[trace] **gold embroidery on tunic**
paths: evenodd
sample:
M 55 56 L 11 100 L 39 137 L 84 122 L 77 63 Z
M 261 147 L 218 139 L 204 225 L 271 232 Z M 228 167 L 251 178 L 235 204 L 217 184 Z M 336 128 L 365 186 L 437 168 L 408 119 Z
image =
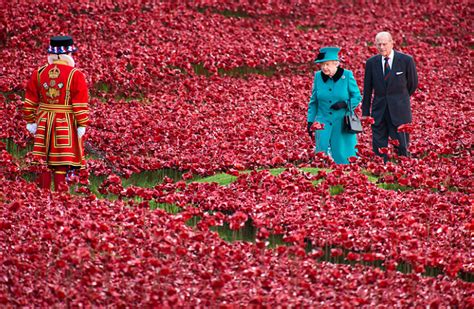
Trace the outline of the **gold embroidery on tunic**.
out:
M 50 87 L 46 93 L 47 96 L 51 98 L 55 98 L 59 96 L 60 95 L 60 91 L 58 89 L 54 88 Z

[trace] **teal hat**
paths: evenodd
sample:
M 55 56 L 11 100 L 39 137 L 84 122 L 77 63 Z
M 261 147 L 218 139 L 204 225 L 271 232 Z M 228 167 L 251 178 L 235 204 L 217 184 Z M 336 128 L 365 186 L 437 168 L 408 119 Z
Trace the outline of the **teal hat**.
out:
M 320 63 L 328 61 L 339 61 L 338 54 L 338 53 L 341 49 L 337 47 L 325 47 L 321 48 L 317 57 L 315 60 L 315 63 Z

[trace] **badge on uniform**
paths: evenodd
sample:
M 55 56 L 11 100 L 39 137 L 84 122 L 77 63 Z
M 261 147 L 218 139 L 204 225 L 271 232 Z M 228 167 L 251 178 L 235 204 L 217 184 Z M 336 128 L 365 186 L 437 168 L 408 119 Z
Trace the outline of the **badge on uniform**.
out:
M 60 70 L 59 69 L 56 65 L 48 71 L 48 75 L 50 79 L 51 79 L 49 83 L 49 88 L 46 82 L 45 84 L 44 82 L 43 86 L 46 90 L 47 88 L 46 95 L 49 97 L 54 99 L 55 98 L 59 96 L 60 96 L 60 90 L 63 86 L 63 83 L 59 83 L 58 86 L 59 89 L 53 87 L 56 85 L 56 81 L 54 79 L 58 78 L 60 74 Z
M 55 66 L 53 68 L 49 70 L 48 75 L 50 79 L 55 79 L 59 77 L 60 73 L 59 67 Z

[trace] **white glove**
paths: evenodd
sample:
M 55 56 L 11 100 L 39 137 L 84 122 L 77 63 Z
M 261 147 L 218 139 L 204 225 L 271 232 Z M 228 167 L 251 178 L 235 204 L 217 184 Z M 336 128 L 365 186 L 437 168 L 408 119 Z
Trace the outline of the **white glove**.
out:
M 78 138 L 82 138 L 82 137 L 85 133 L 86 129 L 85 127 L 79 127 L 78 126 L 77 131 Z
M 29 132 L 33 135 L 36 133 L 37 129 L 37 124 L 35 123 L 28 123 L 26 127 Z

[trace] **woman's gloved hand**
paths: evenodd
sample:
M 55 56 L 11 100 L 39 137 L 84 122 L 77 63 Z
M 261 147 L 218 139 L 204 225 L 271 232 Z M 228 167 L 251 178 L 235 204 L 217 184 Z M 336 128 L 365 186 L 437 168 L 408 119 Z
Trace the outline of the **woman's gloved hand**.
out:
M 332 105 L 331 106 L 330 108 L 334 110 L 344 109 L 348 107 L 347 103 L 343 101 L 339 101 L 341 102 L 337 102 Z
M 85 127 L 79 127 L 78 126 L 77 131 L 78 138 L 82 138 L 82 137 L 85 133 L 86 129 Z
M 35 123 L 28 123 L 26 127 L 29 132 L 33 135 L 35 135 L 35 134 L 37 130 L 37 124 Z

